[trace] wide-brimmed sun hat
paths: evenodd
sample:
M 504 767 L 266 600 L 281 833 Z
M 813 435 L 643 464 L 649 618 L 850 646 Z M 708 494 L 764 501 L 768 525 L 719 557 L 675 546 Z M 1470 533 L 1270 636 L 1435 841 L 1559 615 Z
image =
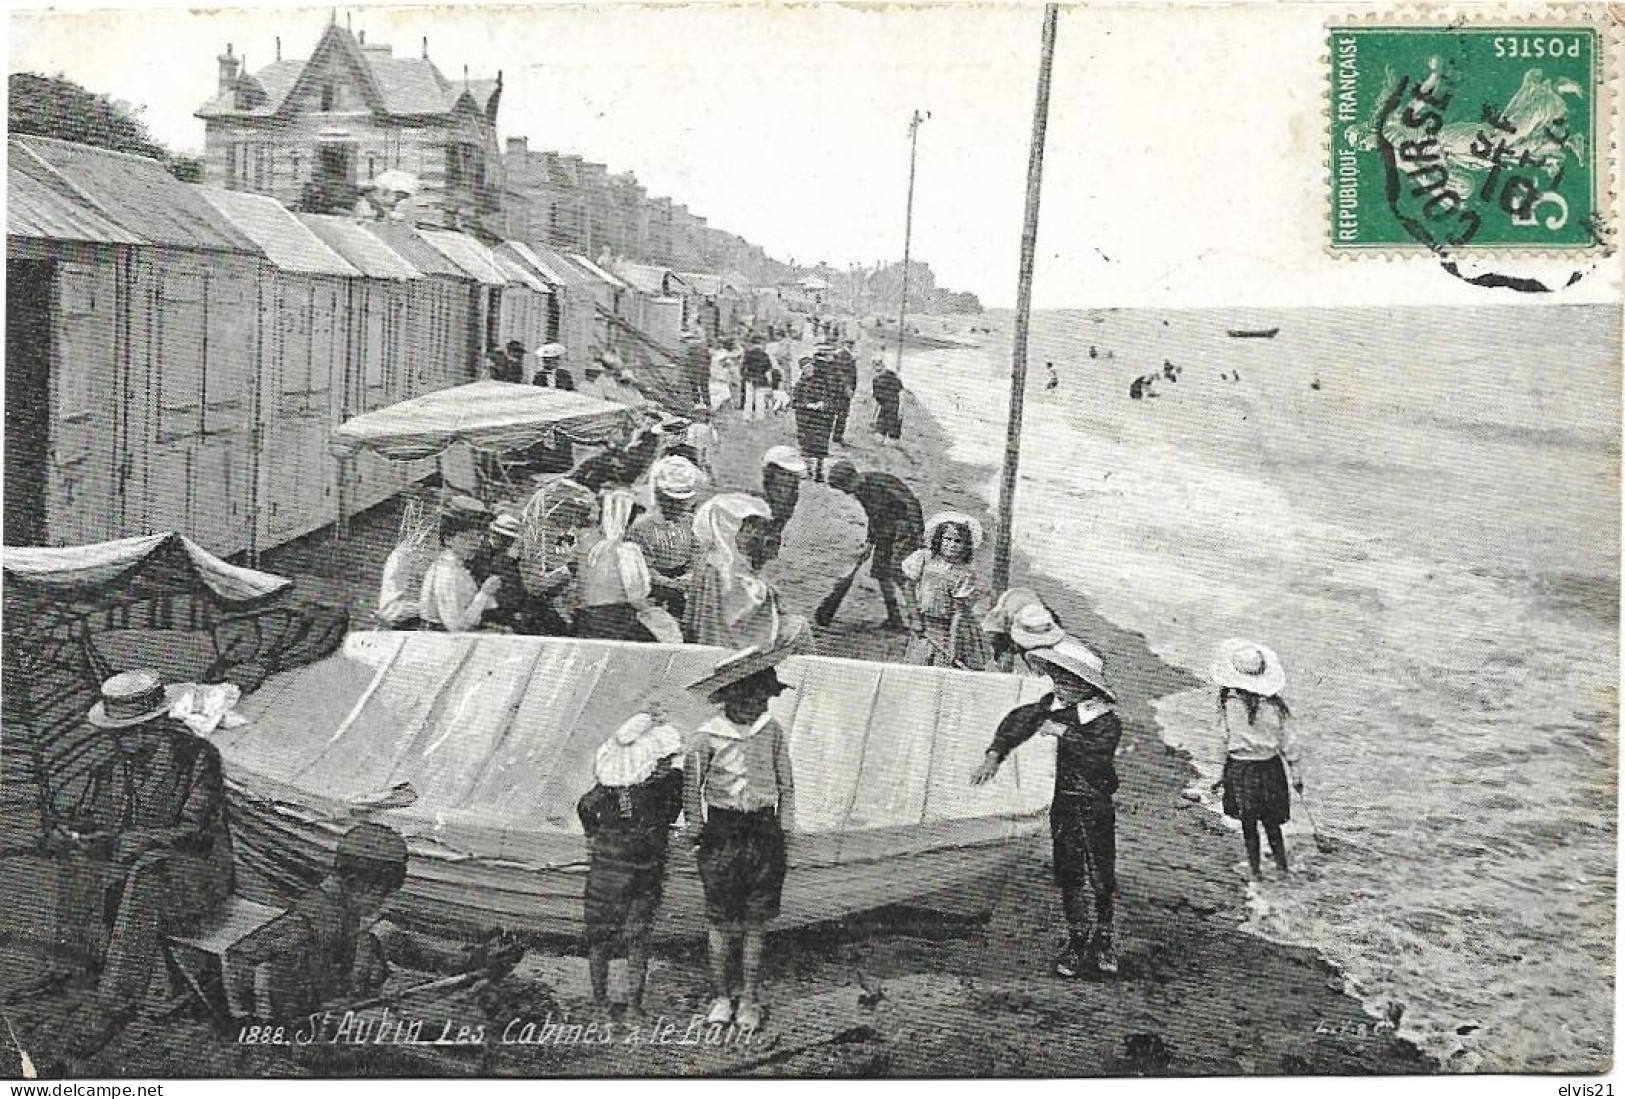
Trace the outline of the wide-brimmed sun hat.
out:
M 763 466 L 775 466 L 795 474 L 805 474 L 808 468 L 804 459 L 796 447 L 785 445 L 776 445 L 768 449 L 763 455 Z
M 1116 701 L 1116 697 L 1105 678 L 1103 659 L 1081 642 L 1069 636 L 1051 646 L 1030 651 L 1026 654 L 1029 662 L 1039 662 L 1082 681 L 1097 689 L 1110 701 Z
M 685 500 L 693 498 L 706 480 L 705 474 L 688 459 L 679 455 L 672 455 L 657 460 L 651 469 L 650 482 L 655 492 L 674 500 Z
M 647 713 L 637 713 L 627 720 L 597 749 L 594 759 L 594 774 L 596 781 L 607 787 L 624 787 L 636 785 L 648 779 L 662 760 L 681 755 L 684 749 L 681 733 Z
M 501 513 L 489 525 L 489 530 L 491 534 L 516 540 L 523 532 L 523 525 L 521 520 L 516 516 L 509 513 Z
M 979 548 L 984 538 L 984 531 L 979 521 L 964 513 L 956 511 L 944 511 L 935 514 L 927 520 L 925 528 L 925 541 L 928 546 L 935 540 L 938 529 L 947 524 L 956 524 L 968 533 L 973 550 Z
M 688 690 L 716 701 L 718 692 L 765 672 L 772 672 L 780 664 L 794 654 L 794 646 L 785 644 L 769 648 L 753 646 L 731 654 L 718 663 L 710 674 L 689 685 Z M 773 673 L 772 680 L 775 695 L 789 688 Z
M 544 345 L 537 351 L 537 355 L 543 359 L 564 358 L 567 354 L 567 350 L 566 346 L 560 343 L 549 343 Z
M 1034 597 L 1034 601 L 1020 607 L 1012 616 L 1008 633 L 1012 644 L 1021 650 L 1030 650 L 1057 645 L 1067 639 L 1067 634 L 1056 621 L 1051 611 Z
M 1245 690 L 1267 698 L 1278 694 L 1287 683 L 1284 667 L 1275 652 L 1265 645 L 1246 638 L 1231 638 L 1224 641 L 1217 647 L 1210 672 L 1211 679 L 1218 686 Z
M 165 685 L 157 674 L 150 670 L 142 669 L 117 674 L 104 681 L 100 689 L 101 699 L 90 708 L 88 719 L 92 725 L 105 729 L 118 729 L 136 726 L 166 715 L 176 700 L 195 688 L 197 684 L 185 683 Z

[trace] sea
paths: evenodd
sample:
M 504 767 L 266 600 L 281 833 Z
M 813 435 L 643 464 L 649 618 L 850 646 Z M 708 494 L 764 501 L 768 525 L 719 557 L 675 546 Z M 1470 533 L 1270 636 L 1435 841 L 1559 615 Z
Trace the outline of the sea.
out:
M 1612 1058 L 1619 686 L 1621 332 L 1618 308 L 1545 306 L 1459 308 L 1040 311 L 1033 316 L 1014 534 L 1016 546 L 1042 571 L 1087 594 L 1107 618 L 1142 633 L 1159 657 L 1204 676 L 1221 639 L 1245 635 L 1274 647 L 1289 673 L 1286 695 L 1307 745 L 1308 804 L 1329 850 L 1314 843 L 1301 806 L 1287 832 L 1297 872 L 1247 886 L 1244 929 L 1267 939 L 1315 947 L 1338 965 L 1374 1017 L 1402 1005 L 1400 1032 L 1454 1071 L 1540 1072 L 1601 1070 Z M 954 439 L 952 458 L 984 468 L 990 511 L 1004 449 L 1012 323 L 1008 312 L 953 321 L 952 328 L 977 346 L 908 352 L 903 381 Z M 1155 703 L 1163 737 L 1195 757 L 1203 799 L 1222 762 L 1212 688 L 1193 688 Z M 1239 835 L 1233 873 L 1245 877 Z

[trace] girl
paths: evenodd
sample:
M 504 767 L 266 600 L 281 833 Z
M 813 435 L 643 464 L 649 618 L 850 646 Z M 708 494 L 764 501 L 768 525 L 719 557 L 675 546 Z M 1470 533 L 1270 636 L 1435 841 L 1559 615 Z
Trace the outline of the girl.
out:
M 583 903 L 593 1004 L 601 1010 L 608 1007 L 608 970 L 615 938 L 623 937 L 627 960 L 627 1013 L 641 1017 L 652 924 L 661 899 L 670 827 L 676 820 L 683 803 L 682 759 L 683 745 L 679 732 L 645 712 L 630 717 L 597 751 L 594 763 L 595 786 L 578 802 L 578 815 L 590 844 L 590 862 Z
M 978 520 L 958 512 L 944 512 L 933 516 L 926 524 L 926 549 L 916 550 L 903 560 L 900 569 L 905 581 L 901 592 L 915 632 L 905 653 L 905 662 L 929 666 L 961 667 L 979 671 L 987 665 L 987 647 L 981 630 L 980 587 L 971 562 L 984 534 Z
M 457 496 L 452 501 L 441 523 L 440 539 L 443 548 L 425 574 L 420 588 L 419 615 L 428 629 L 456 632 L 472 631 L 479 628 L 483 615 L 495 605 L 502 580 L 494 575 L 482 584 L 477 584 L 468 566 L 480 549 L 489 515 L 477 501 Z
M 1289 770 L 1293 787 L 1301 794 L 1303 788 L 1299 748 L 1292 733 L 1289 708 L 1280 695 L 1286 680 L 1284 669 L 1275 653 L 1263 644 L 1235 637 L 1219 645 L 1210 673 L 1218 688 L 1219 731 L 1227 752 L 1223 773 L 1223 812 L 1241 823 L 1250 871 L 1255 880 L 1261 878 L 1261 854 L 1257 826 L 1262 822 L 1276 866 L 1283 874 L 1290 871 L 1281 827 L 1290 817 Z
M 688 749 L 685 815 L 706 899 L 709 957 L 715 995 L 706 1018 L 710 1024 L 736 1023 L 744 1032 L 760 1028 L 759 980 L 766 924 L 778 916 L 787 864 L 785 834 L 794 830 L 794 780 L 786 732 L 768 712 L 770 700 L 786 689 L 773 668 L 791 653 L 788 648 L 748 649 L 722 662 L 712 674 L 689 687 L 723 710 L 698 727 Z M 737 986 L 732 979 L 736 961 L 741 978 Z

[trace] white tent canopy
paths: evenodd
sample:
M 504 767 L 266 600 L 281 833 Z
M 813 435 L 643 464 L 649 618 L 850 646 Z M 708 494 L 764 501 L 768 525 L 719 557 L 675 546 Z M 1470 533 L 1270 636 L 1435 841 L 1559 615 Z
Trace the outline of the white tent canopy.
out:
M 578 442 L 606 442 L 634 422 L 629 408 L 572 391 L 485 380 L 437 391 L 350 419 L 332 433 L 333 453 L 346 458 L 365 448 L 391 460 L 402 461 L 433 457 L 461 442 L 480 450 L 513 451 L 541 442 L 559 430 Z
M 41 548 L 5 547 L 4 572 L 8 581 L 57 591 L 102 588 L 122 582 L 133 582 L 146 570 L 155 570 L 178 591 L 197 582 L 222 601 L 238 604 L 266 598 L 287 589 L 293 582 L 282 577 L 227 563 L 180 534 L 164 533 L 78 546 Z

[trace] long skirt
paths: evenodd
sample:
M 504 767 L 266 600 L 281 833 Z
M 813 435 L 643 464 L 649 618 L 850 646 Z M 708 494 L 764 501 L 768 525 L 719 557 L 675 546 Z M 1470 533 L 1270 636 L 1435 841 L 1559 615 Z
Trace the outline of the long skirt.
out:
M 833 425 L 833 415 L 827 410 L 797 410 L 795 415 L 797 428 L 798 447 L 803 455 L 810 458 L 823 458 L 828 456 Z
M 575 636 L 585 638 L 646 642 L 654 642 L 657 638 L 639 621 L 636 609 L 628 603 L 587 606 L 579 609 L 575 617 Z
M 1290 820 L 1290 794 L 1285 766 L 1279 756 L 1267 760 L 1255 761 L 1227 758 L 1223 772 L 1223 812 L 1234 819 L 1254 818 L 1267 825 L 1279 825 Z
M 884 437 L 894 439 L 900 439 L 902 426 L 900 402 L 887 402 L 879 404 L 875 425 L 875 430 Z

